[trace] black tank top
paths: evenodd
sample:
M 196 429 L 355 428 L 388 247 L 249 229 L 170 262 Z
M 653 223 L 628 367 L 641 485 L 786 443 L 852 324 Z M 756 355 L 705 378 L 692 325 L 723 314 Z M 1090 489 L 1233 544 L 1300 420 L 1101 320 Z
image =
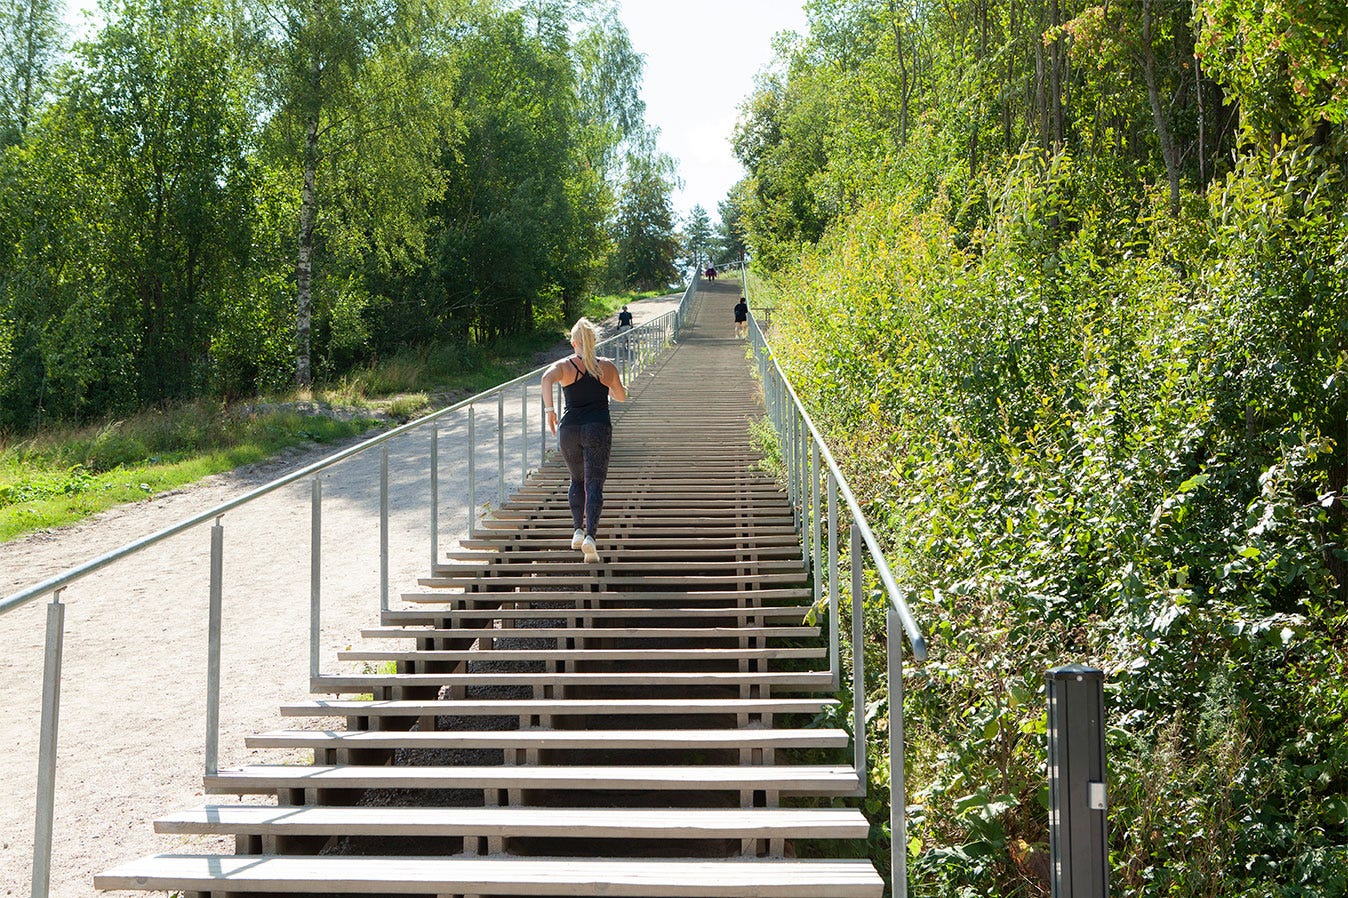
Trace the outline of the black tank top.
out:
M 579 375 L 573 383 L 562 387 L 567 408 L 560 423 L 571 425 L 594 423 L 611 423 L 609 412 L 609 388 L 588 370 L 583 371 L 573 358 L 570 362 Z

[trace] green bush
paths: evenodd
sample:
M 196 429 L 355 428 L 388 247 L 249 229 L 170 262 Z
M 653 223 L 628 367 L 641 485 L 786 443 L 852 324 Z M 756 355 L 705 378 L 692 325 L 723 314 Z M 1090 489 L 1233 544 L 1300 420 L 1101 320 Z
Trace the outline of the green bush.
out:
M 1247 165 L 1207 199 L 1187 196 L 1177 217 L 1160 214 L 1164 199 L 1139 193 L 1130 219 L 1104 209 L 1095 172 L 1064 155 L 1046 163 L 1032 156 L 1010 165 L 982 224 L 971 231 L 945 197 L 897 187 L 875 193 L 775 280 L 774 350 L 821 423 L 884 540 L 930 638 L 933 659 L 909 683 L 909 799 L 920 805 L 909 845 L 918 894 L 1044 895 L 1047 845 L 1043 680 L 1045 669 L 1073 660 L 1096 664 L 1108 674 L 1111 850 L 1117 888 L 1134 895 L 1344 896 L 1348 778 L 1348 619 L 1343 488 L 1348 478 L 1348 395 L 1341 383 L 1348 356 L 1348 285 L 1334 255 L 1345 239 L 1343 174 L 1315 158 Z M 882 649 L 882 604 L 867 604 L 868 653 Z M 1319 191 L 1286 193 L 1288 179 Z

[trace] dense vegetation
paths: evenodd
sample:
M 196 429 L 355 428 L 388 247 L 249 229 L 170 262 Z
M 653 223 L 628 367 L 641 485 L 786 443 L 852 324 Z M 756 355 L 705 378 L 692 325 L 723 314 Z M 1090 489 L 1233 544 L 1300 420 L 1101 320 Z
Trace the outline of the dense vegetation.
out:
M 0 0 L 0 433 L 25 433 L 43 421 L 83 421 L 167 400 L 243 396 L 292 384 L 304 386 L 418 347 L 463 347 L 465 364 L 474 345 L 571 319 L 600 284 L 664 287 L 674 275 L 673 164 L 656 150 L 639 95 L 642 63 L 608 0 L 380 0 L 108 0 L 93 38 L 67 49 L 56 0 Z M 665 215 L 633 221 L 623 210 L 656 208 Z
M 932 642 L 932 660 L 908 682 L 909 799 L 917 804 L 908 848 L 916 895 L 1047 895 L 1043 674 L 1049 666 L 1084 660 L 1107 671 L 1113 891 L 1132 896 L 1348 896 L 1348 342 L 1348 6 L 1329 0 L 1108 0 L 951 0 L 814 0 L 808 34 L 782 44 L 778 65 L 745 103 L 736 148 L 750 175 L 734 194 L 750 244 L 776 292 L 773 342 L 866 499 Z M 872 792 L 879 821 L 888 783 L 877 768 Z M 868 651 L 879 651 L 882 622 L 873 620 Z

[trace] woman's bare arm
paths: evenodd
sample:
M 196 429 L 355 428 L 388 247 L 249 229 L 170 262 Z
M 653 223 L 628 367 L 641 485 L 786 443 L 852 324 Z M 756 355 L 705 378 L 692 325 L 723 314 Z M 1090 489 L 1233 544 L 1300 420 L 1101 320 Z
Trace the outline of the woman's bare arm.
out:
M 627 391 L 623 384 L 617 366 L 611 361 L 606 359 L 600 361 L 601 373 L 601 382 L 609 388 L 611 399 L 620 402 L 627 401 Z

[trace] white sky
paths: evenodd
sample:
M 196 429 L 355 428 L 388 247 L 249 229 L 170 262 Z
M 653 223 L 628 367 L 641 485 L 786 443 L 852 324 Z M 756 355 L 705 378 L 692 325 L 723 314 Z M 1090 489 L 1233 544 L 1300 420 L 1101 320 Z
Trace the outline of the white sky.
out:
M 648 122 L 661 130 L 660 147 L 679 161 L 679 172 L 686 186 L 674 196 L 676 210 L 684 215 L 698 203 L 717 221 L 717 204 L 744 174 L 730 147 L 739 104 L 752 92 L 754 75 L 772 60 L 772 37 L 779 31 L 806 31 L 806 16 L 799 0 L 621 0 L 622 15 L 636 50 L 646 56 L 643 92 Z
M 685 216 L 695 204 L 701 204 L 716 222 L 717 204 L 744 174 L 732 153 L 730 143 L 740 103 L 752 92 L 754 75 L 771 61 L 773 36 L 782 31 L 805 31 L 806 19 L 801 0 L 620 0 L 621 10 L 635 49 L 645 57 L 643 93 L 647 106 L 647 121 L 661 130 L 660 148 L 677 160 L 684 187 L 673 196 L 677 212 Z M 76 35 L 87 34 L 85 11 L 95 9 L 97 0 L 67 0 L 67 19 Z

